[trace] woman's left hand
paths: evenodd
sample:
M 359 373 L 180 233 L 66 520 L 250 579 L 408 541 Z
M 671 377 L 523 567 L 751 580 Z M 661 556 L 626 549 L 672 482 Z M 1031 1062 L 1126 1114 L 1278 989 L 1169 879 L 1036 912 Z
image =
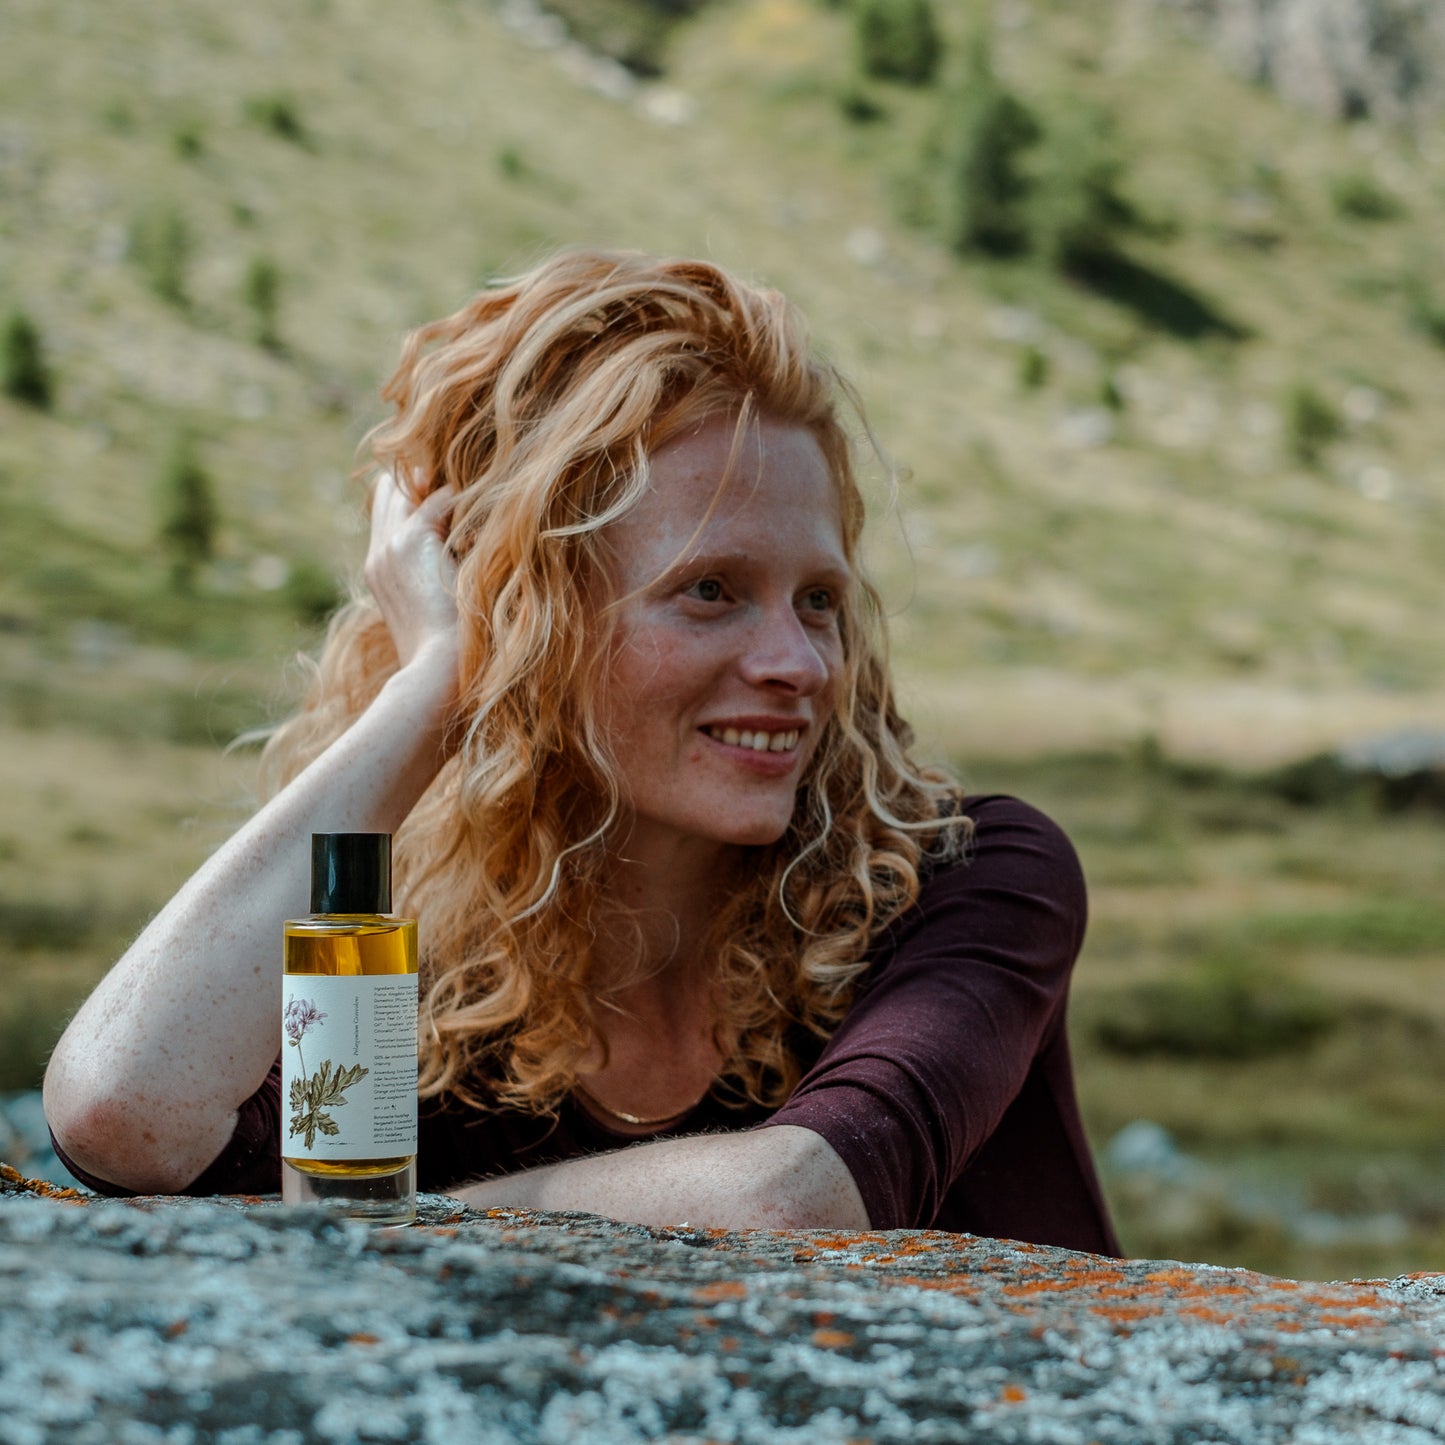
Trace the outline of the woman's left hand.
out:
M 387 625 L 403 669 L 420 660 L 439 665 L 449 664 L 454 675 L 459 654 L 459 631 L 456 598 L 457 565 L 447 545 L 452 510 L 457 498 L 457 488 L 449 483 L 416 503 L 388 472 L 380 474 L 372 494 L 370 538 L 364 569 L 365 579 Z

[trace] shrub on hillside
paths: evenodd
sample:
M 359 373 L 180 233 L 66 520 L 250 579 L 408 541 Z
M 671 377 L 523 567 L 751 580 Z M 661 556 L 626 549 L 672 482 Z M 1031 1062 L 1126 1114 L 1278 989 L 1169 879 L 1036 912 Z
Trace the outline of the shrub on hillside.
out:
M 1344 432 L 1343 420 L 1338 410 L 1315 388 L 1307 382 L 1299 382 L 1290 389 L 1285 400 L 1285 431 L 1287 447 L 1292 458 L 1302 466 L 1313 467 L 1318 465 L 1326 448 Z
M 1066 123 L 1050 127 L 1043 139 L 1030 190 L 1030 230 L 1035 248 L 1053 265 L 1063 271 L 1115 253 L 1121 231 L 1136 223 L 1136 213 L 1121 191 L 1126 168 L 1110 116 L 1101 110 L 1081 109 L 1068 117 Z
M 1018 380 L 1021 390 L 1032 391 L 1042 388 L 1047 383 L 1050 367 L 1048 356 L 1039 346 L 1032 344 L 1025 347 L 1020 354 L 1018 368 Z
M 941 152 L 945 194 L 945 227 L 949 243 L 959 251 L 979 250 L 999 256 L 1026 250 L 1030 240 L 1027 204 L 1031 184 L 1024 168 L 1024 155 L 1041 139 L 1042 131 L 1032 112 L 996 79 L 985 44 L 975 45 L 965 81 L 959 93 L 949 101 Z
M 44 358 L 42 342 L 38 329 L 26 314 L 17 310 L 8 317 L 0 343 L 0 382 L 6 395 L 43 410 L 49 409 L 53 400 L 53 386 L 50 372 Z
M 1384 221 L 1398 218 L 1404 210 L 1398 199 L 1366 172 L 1354 172 L 1334 178 L 1330 186 L 1330 194 L 1333 207 L 1337 214 L 1345 218 L 1369 221 Z
M 159 537 L 170 556 L 172 584 L 180 590 L 190 590 L 198 567 L 213 555 L 218 516 L 212 480 L 200 462 L 191 439 L 181 436 L 174 443 L 159 479 Z
M 930 0 L 857 0 L 854 13 L 855 34 L 861 68 L 867 76 L 915 85 L 927 85 L 936 75 L 943 51 L 943 44 Z
M 188 273 L 193 247 L 192 235 L 184 216 L 172 206 L 149 211 L 137 224 L 133 231 L 132 254 L 145 276 L 150 289 L 160 298 L 183 309 L 189 304 Z
M 253 314 L 255 321 L 255 334 L 258 344 L 275 352 L 282 348 L 278 327 L 281 283 L 280 269 L 269 256 L 257 256 L 251 261 L 246 274 L 243 291 L 246 304 Z
M 301 146 L 308 145 L 309 137 L 296 103 L 290 96 L 280 93 L 248 97 L 244 104 L 246 119 L 276 137 Z
M 1416 275 L 1409 278 L 1406 285 L 1406 298 L 1407 316 L 1411 328 L 1439 346 L 1445 347 L 1445 305 L 1423 279 Z

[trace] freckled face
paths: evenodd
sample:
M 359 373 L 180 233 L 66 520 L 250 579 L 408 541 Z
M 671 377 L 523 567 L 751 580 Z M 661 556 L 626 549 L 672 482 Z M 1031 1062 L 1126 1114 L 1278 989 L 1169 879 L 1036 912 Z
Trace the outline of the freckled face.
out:
M 735 419 L 723 416 L 668 444 L 652 456 L 650 488 L 630 514 L 610 529 L 621 596 L 601 717 L 614 747 L 633 824 L 627 845 L 629 857 L 666 856 L 684 845 L 764 845 L 776 841 L 790 824 L 799 783 L 832 711 L 843 662 L 838 611 L 853 581 L 844 546 L 838 494 L 820 447 L 809 430 L 765 420 L 748 429 L 725 488 L 718 493 L 733 446 Z

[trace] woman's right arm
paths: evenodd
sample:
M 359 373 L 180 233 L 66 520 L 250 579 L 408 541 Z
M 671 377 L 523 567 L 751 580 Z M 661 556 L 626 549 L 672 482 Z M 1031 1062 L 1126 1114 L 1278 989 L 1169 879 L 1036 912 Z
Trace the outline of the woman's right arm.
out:
M 312 831 L 396 831 L 444 762 L 447 729 L 457 696 L 457 627 L 444 537 L 452 496 L 438 491 L 416 507 L 385 477 L 374 496 L 366 575 L 395 641 L 400 665 L 362 716 L 203 865 L 112 968 L 71 1021 L 52 1056 L 44 1082 L 45 1113 L 60 1146 L 85 1171 L 138 1192 L 172 1192 L 186 1186 L 223 1150 L 235 1128 L 237 1108 L 260 1084 L 277 1053 L 282 995 L 280 956 L 281 923 L 306 912 Z

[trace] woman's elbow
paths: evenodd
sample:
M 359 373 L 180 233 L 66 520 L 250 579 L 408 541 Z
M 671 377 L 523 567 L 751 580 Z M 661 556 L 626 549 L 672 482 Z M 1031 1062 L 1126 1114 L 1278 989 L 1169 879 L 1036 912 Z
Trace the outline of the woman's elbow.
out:
M 783 1230 L 828 1229 L 856 1232 L 872 1228 L 868 1213 L 853 1176 L 838 1154 L 822 1136 L 799 1126 L 775 1126 L 757 1132 L 770 1142 L 768 1167 L 758 1173 L 752 1208 L 758 1220 L 752 1227 Z
M 180 1148 L 174 1138 L 169 1140 L 151 1100 L 116 1088 L 97 1087 L 76 1076 L 63 1059 L 52 1059 L 44 1080 L 42 1098 L 46 1121 L 59 1147 L 77 1167 L 124 1190 L 139 1193 L 173 1193 L 181 1191 L 203 1171 L 208 1160 L 203 1156 L 210 1144 L 193 1137 L 184 1138 Z

